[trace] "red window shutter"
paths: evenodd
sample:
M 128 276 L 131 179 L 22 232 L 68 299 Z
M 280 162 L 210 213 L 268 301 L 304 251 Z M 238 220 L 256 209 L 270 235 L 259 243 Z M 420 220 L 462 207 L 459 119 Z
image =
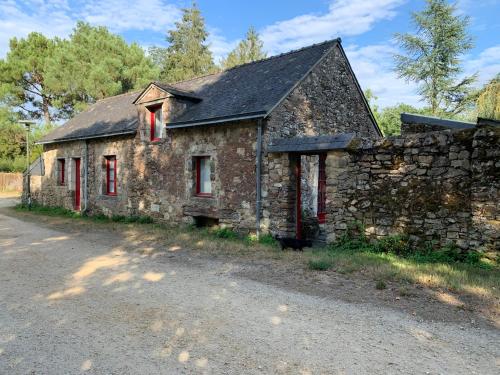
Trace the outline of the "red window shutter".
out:
M 326 223 L 326 154 L 319 154 L 319 165 L 318 188 L 318 202 L 317 215 L 319 223 Z

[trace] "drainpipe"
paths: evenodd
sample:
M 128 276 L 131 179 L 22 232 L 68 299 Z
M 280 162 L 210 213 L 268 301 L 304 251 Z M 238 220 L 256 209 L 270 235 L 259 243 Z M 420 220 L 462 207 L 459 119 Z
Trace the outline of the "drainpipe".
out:
M 256 156 L 256 233 L 258 239 L 260 235 L 260 223 L 261 201 L 261 174 L 262 152 L 262 119 L 259 118 L 257 124 L 257 133 Z
M 85 141 L 84 156 L 84 208 L 83 212 L 86 213 L 88 208 L 88 140 Z

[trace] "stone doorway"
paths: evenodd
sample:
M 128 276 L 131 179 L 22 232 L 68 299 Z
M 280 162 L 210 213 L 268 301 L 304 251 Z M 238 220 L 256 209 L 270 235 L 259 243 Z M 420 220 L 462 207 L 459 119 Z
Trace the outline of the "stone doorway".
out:
M 295 209 L 294 210 L 295 233 L 296 239 L 324 240 L 324 225 L 326 217 L 326 174 L 325 169 L 326 153 L 322 153 L 306 154 L 299 153 L 291 155 L 292 162 L 290 164 L 293 171 L 295 187 L 294 202 Z

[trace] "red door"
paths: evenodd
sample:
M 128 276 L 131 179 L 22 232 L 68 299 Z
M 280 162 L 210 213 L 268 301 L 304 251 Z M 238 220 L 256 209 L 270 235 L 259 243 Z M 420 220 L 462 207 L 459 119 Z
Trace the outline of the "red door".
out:
M 80 210 L 81 191 L 80 186 L 80 158 L 76 158 L 74 159 L 75 173 L 75 194 L 74 209 L 76 210 Z

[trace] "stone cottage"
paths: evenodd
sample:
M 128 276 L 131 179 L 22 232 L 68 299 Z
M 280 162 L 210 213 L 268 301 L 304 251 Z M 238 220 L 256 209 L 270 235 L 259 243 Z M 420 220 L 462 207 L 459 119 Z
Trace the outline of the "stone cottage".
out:
M 342 47 L 340 38 L 220 72 L 172 84 L 153 82 L 141 92 L 133 92 L 100 100 L 42 139 L 44 172 L 38 189 L 33 192 L 33 199 L 42 204 L 107 215 L 147 215 L 169 223 L 223 224 L 242 232 L 271 231 L 301 236 L 303 222 L 308 220 L 316 223 L 316 236 L 326 216 L 325 171 L 326 147 L 315 147 L 289 157 L 270 153 L 268 149 L 273 139 L 322 136 L 329 143 L 346 140 L 345 135 L 378 138 L 381 134 Z M 291 198 L 277 207 L 275 203 L 285 196 Z M 306 210 L 300 201 L 307 202 Z
M 145 215 L 170 224 L 224 225 L 240 232 L 267 232 L 288 236 L 334 241 L 350 230 L 354 223 L 373 239 L 403 233 L 418 241 L 430 241 L 443 245 L 451 242 L 464 249 L 486 246 L 496 249 L 500 247 L 499 177 L 500 173 L 500 127 L 497 122 L 482 119 L 476 124 L 402 114 L 402 136 L 383 138 L 344 52 L 340 40 L 336 39 L 220 72 L 173 84 L 154 82 L 143 90 L 100 100 L 43 139 L 44 150 L 38 176 L 32 180 L 32 199 L 41 204 L 106 215 Z

